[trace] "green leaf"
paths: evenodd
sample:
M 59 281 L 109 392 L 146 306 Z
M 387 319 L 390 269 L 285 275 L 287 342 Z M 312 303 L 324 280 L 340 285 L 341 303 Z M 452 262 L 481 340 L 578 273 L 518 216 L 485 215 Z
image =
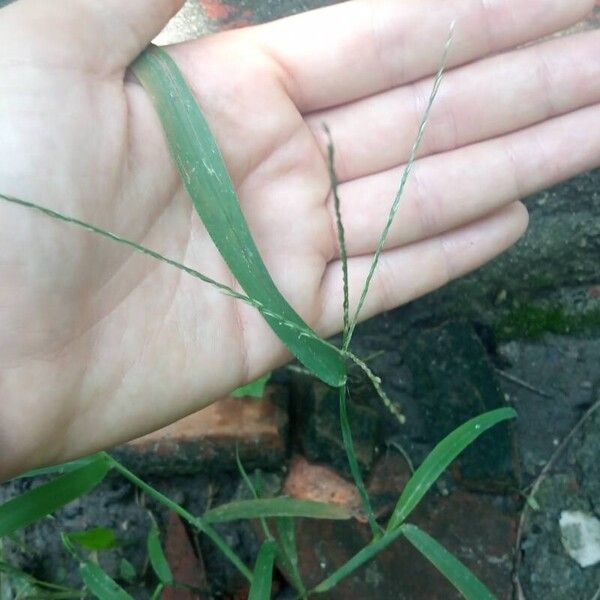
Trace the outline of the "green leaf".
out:
M 248 397 L 261 398 L 263 395 L 265 387 L 271 376 L 271 373 L 267 373 L 267 374 L 260 378 L 244 386 L 238 388 L 232 392 L 232 397 Z
M 302 597 L 306 597 L 306 591 L 300 574 L 295 531 L 295 523 L 293 519 L 288 517 L 281 517 L 276 519 L 276 525 L 279 536 L 280 550 L 280 560 L 292 583 Z
M 147 540 L 147 546 L 150 562 L 159 580 L 162 584 L 169 585 L 173 584 L 173 578 L 172 573 L 162 548 L 160 541 L 160 535 L 158 530 L 156 527 L 152 527 L 149 532 Z
M 273 330 L 295 356 L 311 371 L 329 385 L 340 387 L 346 380 L 344 359 L 338 350 L 319 338 L 285 300 L 275 285 L 264 264 L 246 222 L 232 181 L 219 148 L 193 94 L 175 63 L 167 53 L 151 45 L 132 66 L 132 70 L 152 100 L 165 132 L 172 155 L 187 190 L 204 225 L 229 268 L 245 292 L 264 307 L 262 314 Z
M 28 478 L 49 475 L 60 475 L 72 472 L 72 471 L 89 464 L 100 458 L 100 454 L 96 454 L 61 464 L 29 471 L 15 478 L 16 479 Z
M 323 593 L 332 589 L 342 580 L 364 564 L 373 558 L 398 538 L 402 532 L 402 527 L 392 531 L 386 532 L 383 536 L 372 542 L 357 553 L 353 557 L 317 586 L 313 591 L 315 593 Z
M 401 526 L 401 531 L 414 547 L 422 553 L 454 586 L 467 600 L 495 600 L 495 597 L 479 579 L 463 564 L 434 539 L 416 526 L 409 524 Z
M 88 492 L 95 487 L 103 480 L 109 469 L 108 461 L 101 456 L 88 464 L 25 493 L 7 502 L 0 507 L 0 537 L 7 535 L 40 519 Z
M 345 507 L 329 504 L 283 497 L 276 498 L 245 500 L 228 503 L 205 512 L 202 518 L 206 523 L 218 523 L 244 519 L 252 519 L 266 517 L 299 517 L 319 519 L 341 520 L 349 519 L 351 515 Z
M 457 456 L 483 433 L 498 423 L 517 417 L 516 412 L 511 408 L 502 408 L 484 414 L 468 421 L 450 434 L 440 442 L 428 456 L 411 478 L 402 493 L 388 524 L 388 530 L 398 527 L 408 516 L 421 500 L 442 473 Z
M 65 535 L 70 541 L 78 543 L 81 546 L 91 550 L 107 550 L 115 547 L 118 541 L 116 536 L 113 530 L 107 528 L 99 527 L 83 531 L 69 533 Z
M 274 561 L 277 550 L 277 544 L 272 540 L 268 540 L 262 545 L 257 558 L 254 570 L 252 583 L 248 600 L 270 600 L 271 596 L 272 580 L 272 574 Z
M 98 565 L 90 562 L 82 562 L 79 569 L 81 577 L 90 593 L 100 600 L 133 600 L 133 598 L 101 569 Z
M 133 583 L 136 579 L 137 575 L 134 567 L 131 562 L 126 559 L 127 558 L 122 558 L 119 565 L 119 577 L 128 583 Z

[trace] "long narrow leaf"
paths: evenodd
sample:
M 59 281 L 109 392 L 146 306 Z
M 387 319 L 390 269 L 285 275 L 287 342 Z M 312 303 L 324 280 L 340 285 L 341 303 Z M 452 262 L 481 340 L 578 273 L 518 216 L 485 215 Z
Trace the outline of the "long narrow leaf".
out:
M 158 529 L 156 527 L 152 527 L 149 532 L 147 540 L 147 547 L 149 559 L 153 569 L 159 580 L 162 584 L 169 585 L 173 584 L 173 576 L 167 560 L 163 551 L 160 541 L 160 537 Z
M 80 564 L 80 575 L 90 593 L 100 600 L 134 600 L 131 596 L 113 580 L 96 564 L 89 562 L 85 562 Z
M 190 513 L 184 508 L 157 490 L 137 476 L 118 461 L 106 453 L 103 453 L 111 466 L 133 484 L 141 489 L 150 497 L 172 510 L 188 523 L 202 532 L 211 540 L 242 574 L 251 582 L 252 578 L 252 574 L 250 570 L 229 546 L 219 533 L 200 517 L 196 517 Z
M 346 452 L 348 461 L 353 478 L 360 495 L 365 513 L 367 517 L 372 533 L 374 537 L 379 537 L 381 532 L 380 527 L 376 520 L 375 515 L 370 500 L 355 453 L 350 423 L 347 412 L 346 391 L 346 386 L 339 387 L 339 401 L 340 421 L 344 448 Z
M 51 513 L 97 486 L 104 478 L 110 468 L 108 462 L 100 455 L 92 462 L 87 465 L 57 478 L 17 497 L 0 506 L 0 538 L 30 524 Z
M 46 475 L 60 475 L 68 473 L 81 467 L 89 464 L 95 461 L 99 455 L 95 454 L 65 463 L 48 467 L 41 468 L 29 471 L 15 478 L 16 479 L 31 478 Z
M 238 501 L 225 504 L 205 512 L 202 518 L 206 523 L 218 523 L 244 519 L 250 519 L 266 517 L 298 517 L 319 519 L 340 520 L 350 519 L 351 515 L 347 508 L 340 506 L 318 502 L 283 497 Z
M 299 592 L 302 598 L 306 598 L 306 591 L 300 573 L 295 531 L 295 523 L 292 518 L 282 517 L 276 520 L 276 525 L 279 536 L 280 551 L 280 560 L 283 567 L 297 591 Z
M 318 339 L 309 327 L 291 307 L 278 290 L 265 267 L 242 212 L 234 186 L 214 137 L 191 91 L 177 66 L 167 53 L 152 45 L 138 59 L 131 68 L 151 98 L 161 121 L 174 159 L 187 190 L 201 219 L 212 239 L 231 271 L 246 293 L 270 311 L 293 323 L 309 335 L 303 336 L 276 318 L 263 314 L 274 331 L 300 361 L 317 376 L 330 385 L 337 387 L 345 383 L 345 364 L 340 355 Z
M 398 527 L 408 516 L 421 500 L 442 473 L 459 454 L 488 429 L 501 422 L 516 417 L 516 412 L 511 408 L 502 408 L 484 414 L 468 421 L 446 437 L 432 451 L 410 479 L 403 491 L 388 524 L 388 530 Z
M 424 555 L 452 584 L 467 600 L 495 600 L 495 597 L 486 587 L 469 569 L 429 535 L 414 525 L 406 524 L 400 528 L 403 534 L 417 550 Z
M 272 540 L 267 540 L 261 547 L 256 561 L 251 588 L 248 600 L 270 600 L 271 594 L 274 561 L 277 550 L 277 544 Z
M 378 539 L 372 542 L 357 553 L 346 563 L 312 590 L 315 593 L 323 593 L 329 591 L 334 587 L 342 580 L 374 557 L 397 539 L 402 534 L 402 528 L 387 532 Z

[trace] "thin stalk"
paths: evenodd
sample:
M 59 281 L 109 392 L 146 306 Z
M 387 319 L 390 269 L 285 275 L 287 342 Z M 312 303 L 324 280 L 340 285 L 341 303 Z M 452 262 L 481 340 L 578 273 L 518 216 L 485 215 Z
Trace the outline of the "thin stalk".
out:
M 386 406 L 393 406 L 380 385 L 381 381 L 363 362 L 350 352 L 340 349 L 326 340 L 322 340 L 310 330 L 305 329 L 266 308 L 259 302 L 242 294 L 223 284 L 216 281 L 200 272 L 133 241 L 84 221 L 56 211 L 34 202 L 26 201 L 0 193 L 0 198 L 7 202 L 37 211 L 51 218 L 82 228 L 87 231 L 131 248 L 138 252 L 178 269 L 214 287 L 229 296 L 246 303 L 254 307 L 265 316 L 278 319 L 281 324 L 297 332 L 300 337 L 319 339 L 321 343 L 338 353 L 343 357 L 351 359 L 367 375 Z
M 258 500 L 259 496 L 253 483 L 244 467 L 239 455 L 239 445 L 240 444 L 236 443 L 236 461 L 238 469 L 246 485 L 249 489 L 253 497 Z M 270 530 L 267 523 L 266 518 L 262 517 L 261 516 L 260 521 L 261 525 L 266 538 L 266 539 L 271 540 L 275 539 Z
M 370 267 L 356 310 L 349 326 L 349 330 L 342 349 L 347 350 L 349 346 L 369 289 L 375 271 L 395 217 L 409 176 L 411 172 L 429 120 L 430 113 L 441 84 L 454 34 L 455 24 L 452 23 L 450 31 L 445 47 L 441 63 L 434 82 L 427 106 L 420 123 L 417 136 L 414 143 L 406 166 L 403 172 L 399 188 L 394 200 Z
M 256 303 L 243 294 L 237 292 L 231 288 L 214 280 L 207 276 L 183 264 L 168 258 L 161 254 L 146 247 L 112 232 L 103 229 L 73 217 L 69 216 L 33 202 L 26 201 L 10 196 L 5 195 L 0 193 L 0 198 L 10 203 L 33 209 L 50 217 L 64 222 L 68 224 L 74 225 L 123 245 L 127 246 L 142 254 L 146 255 L 169 265 L 177 268 L 202 281 L 211 285 L 226 294 L 235 298 L 249 303 L 255 305 Z
M 230 548 L 217 531 L 208 524 L 204 522 L 202 518 L 194 516 L 181 506 L 157 490 L 134 474 L 123 465 L 107 453 L 104 453 L 112 467 L 124 477 L 132 483 L 141 489 L 148 495 L 168 508 L 172 510 L 188 523 L 206 535 L 224 554 L 248 581 L 252 582 L 253 577 L 252 572 Z
M 323 128 L 328 138 L 328 166 L 331 189 L 333 195 L 337 228 L 338 242 L 342 266 L 343 286 L 343 341 L 345 350 L 349 331 L 349 295 L 348 272 L 348 259 L 345 238 L 345 232 L 341 214 L 341 204 L 338 189 L 338 179 L 335 167 L 335 152 L 330 130 L 327 125 L 323 123 Z M 346 385 L 338 387 L 339 397 L 340 424 L 343 443 L 352 475 L 362 501 L 363 508 L 375 539 L 381 535 L 381 530 L 376 520 L 355 453 L 350 424 L 347 412 L 347 403 L 346 398 L 347 390 Z M 369 371 L 365 364 L 352 355 L 352 360 L 364 370 Z M 373 376 L 371 379 L 376 389 L 381 388 L 379 379 Z
M 376 520 L 375 516 L 356 457 L 347 410 L 346 393 L 346 387 L 342 385 L 339 389 L 339 402 L 340 418 L 343 444 L 346 451 L 351 472 L 360 496 L 366 516 L 374 538 L 380 538 L 382 530 Z
M 343 340 L 347 338 L 349 331 L 349 290 L 348 267 L 347 252 L 345 240 L 345 231 L 341 214 L 341 203 L 339 195 L 339 182 L 335 166 L 335 151 L 331 134 L 329 127 L 325 124 L 322 125 L 328 139 L 328 167 L 331 186 L 331 190 L 334 200 L 338 240 L 342 265 L 343 283 Z

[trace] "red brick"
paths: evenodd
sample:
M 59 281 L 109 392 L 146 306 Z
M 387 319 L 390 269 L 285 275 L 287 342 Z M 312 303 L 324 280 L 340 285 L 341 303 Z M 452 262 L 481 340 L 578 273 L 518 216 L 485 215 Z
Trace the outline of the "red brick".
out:
M 279 468 L 285 457 L 287 444 L 288 417 L 287 412 L 287 392 L 280 386 L 268 385 L 262 399 L 249 398 L 241 399 L 229 397 L 219 400 L 208 407 L 167 427 L 133 441 L 117 449 L 115 453 L 120 459 L 140 473 L 154 473 L 183 474 L 204 471 L 236 470 L 235 450 L 238 445 L 241 459 L 247 468 Z
M 161 600 L 209 600 L 208 586 L 205 569 L 202 559 L 196 555 L 191 544 L 184 525 L 176 513 L 170 512 L 167 530 L 165 548 L 165 554 L 171 569 L 174 581 L 193 587 L 196 591 L 185 589 L 169 587 L 164 590 L 161 596 Z

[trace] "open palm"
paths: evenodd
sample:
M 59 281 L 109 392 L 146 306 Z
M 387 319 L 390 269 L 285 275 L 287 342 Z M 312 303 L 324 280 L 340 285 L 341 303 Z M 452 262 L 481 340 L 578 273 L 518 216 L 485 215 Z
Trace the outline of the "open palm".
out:
M 341 329 L 341 277 L 322 123 L 330 125 L 336 145 L 349 256 L 351 302 L 356 303 L 423 112 L 451 22 L 458 22 L 449 71 L 362 317 L 395 307 L 474 269 L 510 246 L 524 231 L 528 217 L 518 198 L 600 163 L 600 36 L 594 32 L 501 54 L 496 53 L 554 32 L 582 18 L 594 3 L 590 0 L 483 3 L 479 0 L 429 0 L 401 3 L 396 0 L 358 0 L 263 26 L 202 39 L 169 49 L 188 79 L 222 149 L 254 237 L 275 282 L 292 305 L 320 334 L 329 335 Z M 12 206 L 2 205 L 0 217 L 0 478 L 32 466 L 68 459 L 140 435 L 198 409 L 237 386 L 286 361 L 287 352 L 256 311 L 171 268 L 97 237 Z M 229 285 L 236 285 L 197 216 L 173 166 L 154 110 L 143 90 L 125 69 L 175 10 L 180 1 L 107 0 L 101 4 L 84 0 L 22 0 L 0 11 L 0 192 L 43 204 L 135 240 Z

